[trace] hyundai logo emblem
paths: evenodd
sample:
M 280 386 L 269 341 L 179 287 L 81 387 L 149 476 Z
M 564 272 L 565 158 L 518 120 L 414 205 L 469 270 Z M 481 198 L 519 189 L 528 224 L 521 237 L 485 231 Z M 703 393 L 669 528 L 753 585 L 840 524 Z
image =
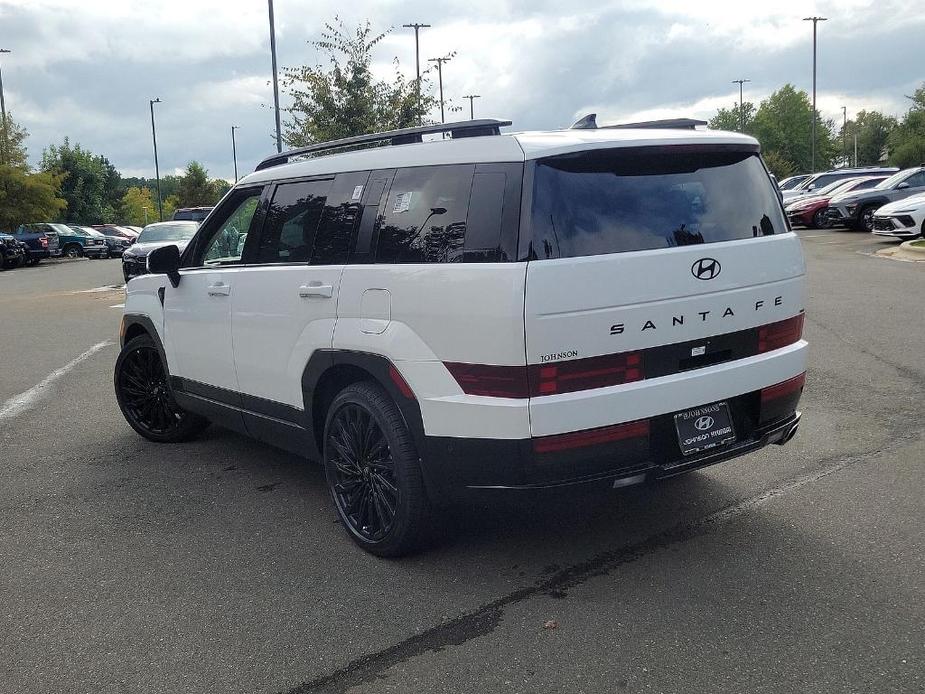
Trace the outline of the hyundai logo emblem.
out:
M 695 421 L 694 425 L 697 430 L 702 431 L 706 431 L 713 427 L 714 422 L 713 418 L 709 416 L 701 416 Z
M 692 265 L 691 270 L 694 277 L 700 280 L 710 280 L 718 276 L 721 271 L 721 265 L 716 259 L 710 258 L 701 258 Z

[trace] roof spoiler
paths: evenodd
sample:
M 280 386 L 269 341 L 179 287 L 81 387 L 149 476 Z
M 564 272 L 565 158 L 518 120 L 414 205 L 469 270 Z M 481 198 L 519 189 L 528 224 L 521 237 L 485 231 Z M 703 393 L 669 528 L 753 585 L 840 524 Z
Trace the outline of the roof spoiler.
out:
M 693 130 L 697 127 L 709 125 L 707 121 L 688 118 L 682 118 L 666 119 L 619 124 L 599 126 L 596 121 L 596 113 L 591 113 L 581 118 L 572 125 L 569 129 L 686 129 Z

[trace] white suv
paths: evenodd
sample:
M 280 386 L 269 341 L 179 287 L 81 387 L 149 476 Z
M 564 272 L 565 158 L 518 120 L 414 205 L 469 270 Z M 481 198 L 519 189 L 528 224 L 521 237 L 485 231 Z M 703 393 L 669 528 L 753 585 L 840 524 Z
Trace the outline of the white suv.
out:
M 336 511 L 351 537 L 363 548 L 385 557 L 413 549 L 435 504 L 466 490 L 539 488 L 594 482 L 618 485 L 670 476 L 788 441 L 797 430 L 807 354 L 802 338 L 805 260 L 753 138 L 726 132 L 654 129 L 602 129 L 500 134 L 507 121 L 484 120 L 416 128 L 316 145 L 269 158 L 224 197 L 183 252 L 171 245 L 150 253 L 147 274 L 129 281 L 115 379 L 117 399 L 130 426 L 147 439 L 164 442 L 187 440 L 211 421 L 322 462 Z M 423 142 L 433 132 L 445 139 Z

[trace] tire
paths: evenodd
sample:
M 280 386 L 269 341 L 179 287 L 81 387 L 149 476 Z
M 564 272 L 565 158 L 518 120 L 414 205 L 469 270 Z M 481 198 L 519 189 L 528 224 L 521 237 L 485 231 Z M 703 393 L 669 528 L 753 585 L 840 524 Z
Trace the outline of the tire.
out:
M 0 271 L 2 271 L 7 268 L 7 260 L 5 254 L 2 252 L 0 252 Z M 10 266 L 10 269 L 12 269 L 12 266 Z
M 878 206 L 874 205 L 869 205 L 859 209 L 857 221 L 855 225 L 855 229 L 871 232 L 873 227 L 873 216 Z
M 79 245 L 75 244 L 70 244 L 64 248 L 62 254 L 69 258 L 75 258 L 82 257 L 83 253 L 82 249 Z
M 153 338 L 145 334 L 134 338 L 126 343 L 119 355 L 114 370 L 114 387 L 120 409 L 127 422 L 137 433 L 149 440 L 160 443 L 169 443 L 185 441 L 193 438 L 208 426 L 208 420 L 183 410 L 174 401 L 169 386 L 167 371 Z
M 831 228 L 832 224 L 827 215 L 827 208 L 819 208 L 814 215 L 812 221 L 812 228 L 823 229 Z
M 412 437 L 395 403 L 379 385 L 371 382 L 359 382 L 347 386 L 335 397 L 326 414 L 323 453 L 326 480 L 339 520 L 353 541 L 366 551 L 381 557 L 394 557 L 407 554 L 417 549 L 423 537 L 429 509 L 420 466 Z

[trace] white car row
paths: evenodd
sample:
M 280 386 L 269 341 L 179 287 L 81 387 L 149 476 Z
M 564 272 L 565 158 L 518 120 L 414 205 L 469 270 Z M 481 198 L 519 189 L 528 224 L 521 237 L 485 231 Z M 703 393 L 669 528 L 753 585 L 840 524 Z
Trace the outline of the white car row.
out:
M 925 239 L 925 193 L 920 193 L 904 199 L 889 203 L 876 210 L 873 217 L 873 226 L 872 233 L 879 236 L 886 236 L 898 238 L 910 239 L 920 235 Z

